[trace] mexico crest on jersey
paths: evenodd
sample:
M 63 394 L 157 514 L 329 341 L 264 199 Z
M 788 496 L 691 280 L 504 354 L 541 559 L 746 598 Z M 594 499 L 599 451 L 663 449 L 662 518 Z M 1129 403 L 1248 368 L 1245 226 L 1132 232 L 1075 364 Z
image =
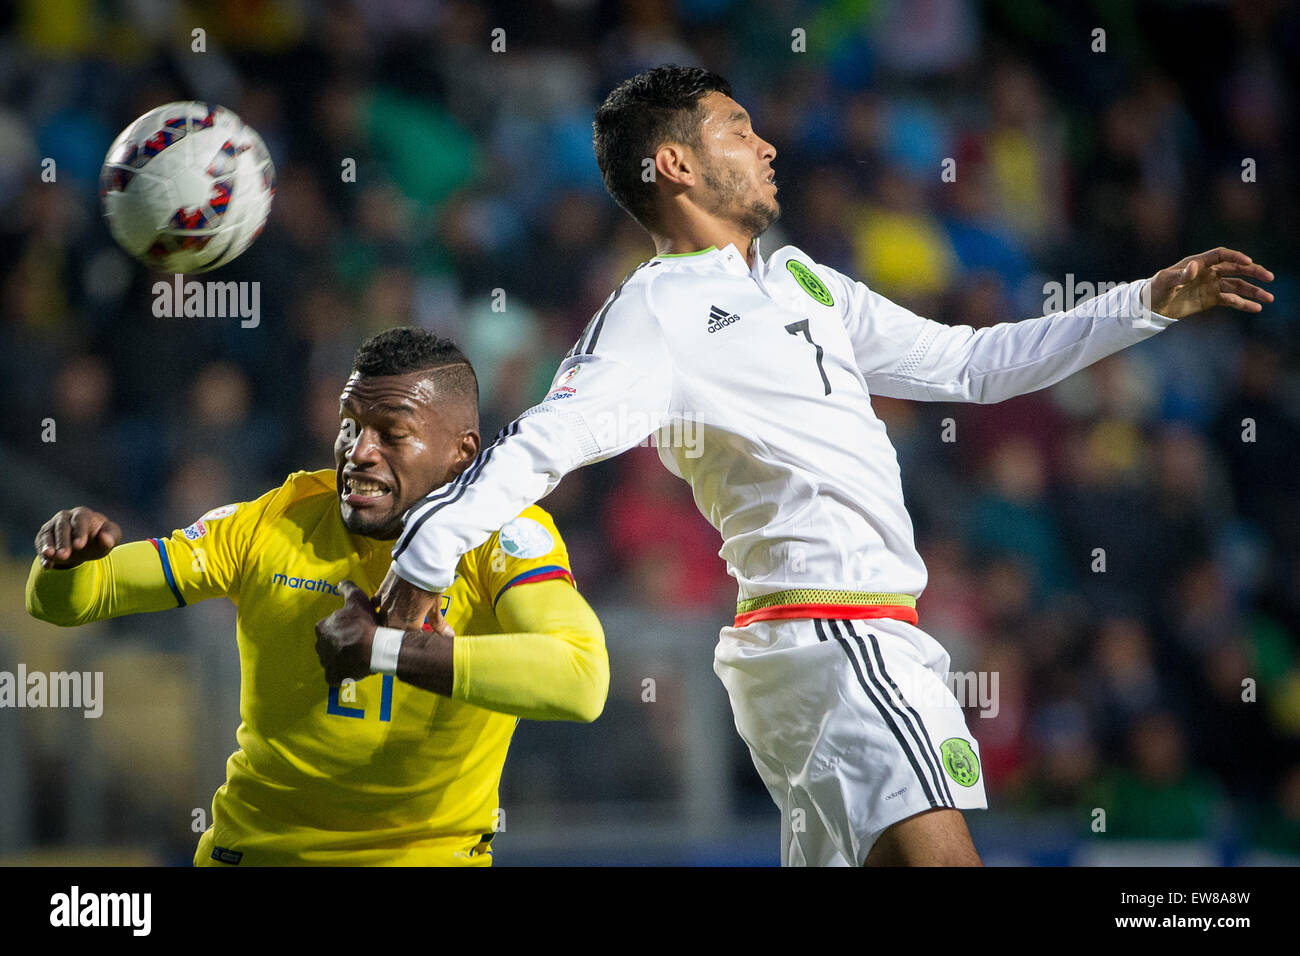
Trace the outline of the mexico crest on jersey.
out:
M 795 259 L 791 259 L 785 265 L 802 289 L 818 302 L 825 306 L 830 307 L 834 305 L 834 300 L 829 290 L 822 280 L 807 266 Z

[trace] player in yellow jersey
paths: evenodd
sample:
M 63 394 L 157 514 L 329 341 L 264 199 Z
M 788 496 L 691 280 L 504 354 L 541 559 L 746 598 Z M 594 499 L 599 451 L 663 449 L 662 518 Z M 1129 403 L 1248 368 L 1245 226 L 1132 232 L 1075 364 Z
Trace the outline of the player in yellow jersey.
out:
M 530 506 L 483 545 L 463 557 L 435 621 L 405 635 L 380 627 L 370 598 L 389 571 L 391 549 L 409 505 L 474 465 L 479 449 L 476 381 L 470 364 L 454 345 L 422 329 L 402 328 L 379 333 L 360 347 L 342 397 L 334 471 L 297 472 L 256 500 L 218 507 L 169 537 L 119 544 L 121 529 L 101 513 L 82 507 L 59 512 L 39 530 L 26 607 L 37 618 L 65 626 L 228 596 L 236 605 L 241 674 L 239 748 L 227 761 L 227 780 L 213 799 L 213 823 L 199 841 L 195 865 L 491 864 L 489 842 L 497 828 L 499 779 L 517 718 L 592 721 L 601 713 L 608 690 L 608 664 L 600 622 L 574 586 L 564 543 L 547 512 Z

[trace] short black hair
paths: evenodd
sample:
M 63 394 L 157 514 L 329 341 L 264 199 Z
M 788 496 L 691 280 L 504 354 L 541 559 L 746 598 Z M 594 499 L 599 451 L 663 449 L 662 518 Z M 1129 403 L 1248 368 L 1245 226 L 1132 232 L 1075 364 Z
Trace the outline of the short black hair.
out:
M 388 329 L 376 334 L 363 342 L 356 352 L 353 361 L 353 372 L 369 377 L 399 375 L 426 370 L 441 392 L 465 398 L 477 412 L 479 397 L 477 379 L 470 361 L 453 342 L 427 329 L 407 326 Z
M 693 148 L 700 148 L 701 98 L 714 91 L 730 97 L 732 88 L 723 77 L 704 68 L 663 65 L 638 74 L 624 81 L 611 91 L 596 112 L 593 127 L 593 140 L 597 162 L 607 190 L 623 209 L 646 228 L 654 224 L 654 183 L 643 180 L 643 160 L 651 156 L 664 141 L 680 142 Z

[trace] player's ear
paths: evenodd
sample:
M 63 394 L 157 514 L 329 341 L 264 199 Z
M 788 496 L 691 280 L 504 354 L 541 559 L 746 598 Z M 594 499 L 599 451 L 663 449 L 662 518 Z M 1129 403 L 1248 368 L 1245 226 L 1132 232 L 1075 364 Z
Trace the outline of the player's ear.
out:
M 465 471 L 478 455 L 480 449 L 481 439 L 479 433 L 475 430 L 465 430 L 461 435 L 455 458 L 452 464 L 453 472 L 458 475 Z
M 660 146 L 654 157 L 655 174 L 657 178 L 682 186 L 695 186 L 695 159 L 683 145 L 670 141 Z

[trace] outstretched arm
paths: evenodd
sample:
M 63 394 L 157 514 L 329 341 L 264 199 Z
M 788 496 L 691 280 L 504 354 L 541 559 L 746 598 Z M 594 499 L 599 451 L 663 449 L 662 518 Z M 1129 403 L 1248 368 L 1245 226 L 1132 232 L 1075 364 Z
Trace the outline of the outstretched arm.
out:
M 383 622 L 394 627 L 419 627 L 434 604 L 435 594 L 450 585 L 459 557 L 487 540 L 499 527 L 552 491 L 568 471 L 618 454 L 642 441 L 668 422 L 672 391 L 672 366 L 646 291 L 639 289 L 615 297 L 600 313 L 559 369 L 546 398 L 504 429 L 458 479 L 434 491 L 406 513 L 403 531 L 393 550 L 394 563 L 379 593 Z
M 26 609 L 34 618 L 61 626 L 73 626 L 127 614 L 175 608 L 176 600 L 153 542 L 140 541 L 119 545 L 122 529 L 103 514 L 84 506 L 59 511 L 42 526 L 35 539 L 36 555 L 26 587 Z
M 62 626 L 72 626 L 127 614 L 163 610 L 238 592 L 244 557 L 258 520 L 280 489 L 272 490 L 254 501 L 231 504 L 210 511 L 193 524 L 168 536 L 120 544 L 121 529 L 104 515 L 84 506 L 57 512 L 39 531 L 35 540 L 36 554 L 26 588 L 26 610 L 38 619 Z
M 873 394 L 918 400 L 992 403 L 1050 386 L 1100 359 L 1159 332 L 1174 321 L 1216 305 L 1257 313 L 1273 296 L 1240 277 L 1271 280 L 1272 274 L 1242 253 L 1221 248 L 1190 257 L 1148 279 L 1123 284 L 1068 311 L 976 330 L 965 325 L 949 326 L 922 318 L 832 270 L 825 270 L 846 297 L 845 322 L 868 387 Z

